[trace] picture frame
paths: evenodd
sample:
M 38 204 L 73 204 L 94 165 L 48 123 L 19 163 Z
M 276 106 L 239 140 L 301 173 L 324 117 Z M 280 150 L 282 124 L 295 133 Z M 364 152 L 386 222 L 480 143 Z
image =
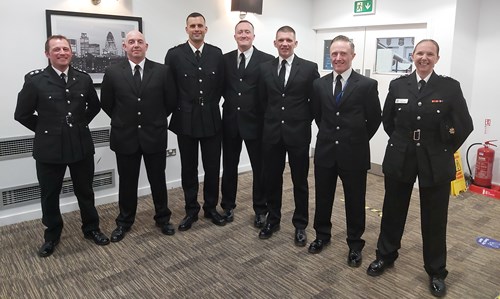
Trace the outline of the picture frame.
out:
M 126 33 L 134 29 L 142 32 L 142 18 L 140 17 L 85 13 L 66 11 L 46 10 L 46 17 L 47 37 L 58 34 L 66 36 L 70 42 L 73 54 L 71 65 L 88 73 L 96 86 L 101 85 L 106 67 L 120 61 L 126 57 L 126 53 L 122 50 L 122 43 L 125 37 Z

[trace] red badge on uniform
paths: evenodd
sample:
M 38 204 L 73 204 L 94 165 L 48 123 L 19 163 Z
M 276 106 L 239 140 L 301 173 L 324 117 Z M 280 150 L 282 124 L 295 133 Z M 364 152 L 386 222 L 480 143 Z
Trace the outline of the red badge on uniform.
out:
M 441 99 L 433 99 L 432 98 L 431 103 L 441 103 L 444 101 Z

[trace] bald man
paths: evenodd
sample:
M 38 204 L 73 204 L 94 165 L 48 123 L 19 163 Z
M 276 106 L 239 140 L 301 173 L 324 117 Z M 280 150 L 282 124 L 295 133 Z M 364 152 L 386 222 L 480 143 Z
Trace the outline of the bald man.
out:
M 172 235 L 176 232 L 170 222 L 171 212 L 168 207 L 168 201 L 165 176 L 168 123 L 167 119 L 175 105 L 175 88 L 168 67 L 145 58 L 148 47 L 146 40 L 141 32 L 135 30 L 128 33 L 123 43 L 123 49 L 126 53 L 127 59 L 106 69 L 101 88 L 101 102 L 102 108 L 111 119 L 111 129 L 110 146 L 116 155 L 119 178 L 119 208 L 120 212 L 116 220 L 116 229 L 112 232 L 111 241 L 118 242 L 122 240 L 133 224 L 136 215 L 138 182 L 141 160 L 144 160 L 155 209 L 154 221 L 164 235 Z

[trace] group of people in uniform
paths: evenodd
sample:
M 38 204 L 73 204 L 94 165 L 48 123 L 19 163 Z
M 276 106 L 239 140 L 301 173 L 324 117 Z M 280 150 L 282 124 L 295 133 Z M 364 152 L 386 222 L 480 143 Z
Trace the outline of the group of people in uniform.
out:
M 140 166 L 143 158 L 151 190 L 155 212 L 154 221 L 164 235 L 175 235 L 168 203 L 165 172 L 168 129 L 176 134 L 181 163 L 181 179 L 185 202 L 185 215 L 178 227 L 178 231 L 188 231 L 197 220 L 201 207 L 205 217 L 220 226 L 234 221 L 237 195 L 238 166 L 244 141 L 253 171 L 252 202 L 255 215 L 253 223 L 260 239 L 269 239 L 280 229 L 283 177 L 287 155 L 292 179 L 295 208 L 292 219 L 295 246 L 306 246 L 307 240 L 309 189 L 308 182 L 311 123 L 315 121 L 319 129 L 314 153 L 315 205 L 314 222 L 315 238 L 308 247 L 309 253 L 318 254 L 331 242 L 332 212 L 338 177 L 344 188 L 348 248 L 347 265 L 358 268 L 362 263 L 363 235 L 365 228 L 365 203 L 367 172 L 370 167 L 370 141 L 382 123 L 389 138 L 383 163 L 385 191 L 382 218 L 375 259 L 367 269 L 367 275 L 378 276 L 394 265 L 400 247 L 413 186 L 418 177 L 422 227 L 424 267 L 429 276 L 429 289 L 435 297 L 446 295 L 446 231 L 450 184 L 455 176 L 454 152 L 461 146 L 473 129 L 472 120 L 459 84 L 455 79 L 435 74 L 434 67 L 439 59 L 439 45 L 434 40 L 425 39 L 417 43 L 412 54 L 415 71 L 392 81 L 382 110 L 379 99 L 377 82 L 354 71 L 355 46 L 347 36 L 339 35 L 332 40 L 329 50 L 333 71 L 320 79 L 317 64 L 299 57 L 293 52 L 298 44 L 294 29 L 288 25 L 278 28 L 274 42 L 278 57 L 260 51 L 253 44 L 255 36 L 253 23 L 243 20 L 236 24 L 234 36 L 238 48 L 223 55 L 220 48 L 204 42 L 208 28 L 203 14 L 193 12 L 186 19 L 187 42 L 168 50 L 163 64 L 146 59 L 148 44 L 141 32 L 135 30 L 128 32 L 122 46 L 128 58 L 107 68 L 101 86 L 100 101 L 89 75 L 71 66 L 72 51 L 66 36 L 51 35 L 45 43 L 45 54 L 51 63 L 46 68 L 28 73 L 17 101 L 15 119 L 35 133 L 33 152 L 41 192 L 42 222 L 45 226 L 44 242 L 37 252 L 42 257 L 51 256 L 59 242 L 63 227 L 59 199 L 64 173 L 69 168 L 80 210 L 84 237 L 102 245 L 121 241 L 132 227 L 136 215 Z M 88 125 L 101 109 L 111 118 L 110 149 L 115 152 L 119 179 L 118 205 L 119 213 L 110 238 L 101 232 L 92 185 L 94 170 L 94 147 Z M 200 151 L 204 170 L 203 205 L 198 202 L 198 157 Z M 217 212 L 221 156 L 223 168 L 221 191 L 221 213 Z M 224 98 L 222 116 L 219 107 L 220 98 Z

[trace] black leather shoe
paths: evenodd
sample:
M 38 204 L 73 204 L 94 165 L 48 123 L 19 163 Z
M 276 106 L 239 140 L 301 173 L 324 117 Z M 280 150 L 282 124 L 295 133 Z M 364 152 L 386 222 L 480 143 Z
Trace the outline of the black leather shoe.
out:
M 198 221 L 198 216 L 196 215 L 189 215 L 185 216 L 179 225 L 178 229 L 180 230 L 178 231 L 185 231 L 189 230 L 194 222 Z
M 305 229 L 295 229 L 295 233 L 294 242 L 296 246 L 303 247 L 305 246 L 307 241 L 307 237 Z
M 356 250 L 350 249 L 348 255 L 347 262 L 350 267 L 358 267 L 361 265 L 362 261 L 362 254 L 361 250 Z
M 169 222 L 165 222 L 167 223 L 156 223 L 156 226 L 161 228 L 161 232 L 166 235 L 173 235 L 175 234 L 175 230 L 173 225 Z
M 370 264 L 367 270 L 367 274 L 370 276 L 378 276 L 384 273 L 384 271 L 388 268 L 393 267 L 394 263 L 393 261 L 391 262 L 387 262 L 382 259 L 378 258 Z
M 431 277 L 430 280 L 430 290 L 432 295 L 436 297 L 442 297 L 446 295 L 446 286 L 445 282 L 443 278 L 433 277 Z
M 266 220 L 266 214 L 256 214 L 255 217 L 254 222 L 254 226 L 257 228 L 263 228 L 265 226 Z
M 39 249 L 38 253 L 40 257 L 46 257 L 51 256 L 59 242 L 59 240 L 55 240 L 55 241 L 45 241 Z
M 233 222 L 234 218 L 234 210 L 232 209 L 225 209 L 223 215 L 222 215 L 227 223 Z
M 273 225 L 269 224 L 266 224 L 263 229 L 259 232 L 259 238 L 262 239 L 268 239 L 272 236 L 274 232 L 276 232 L 280 230 L 280 224 Z
M 123 226 L 117 226 L 113 231 L 111 235 L 111 242 L 118 242 L 122 240 L 127 232 L 131 229 Z
M 328 245 L 329 245 L 330 241 L 328 240 L 315 239 L 310 245 L 308 251 L 309 253 L 316 254 L 320 253 L 323 249 L 325 247 Z
M 225 218 L 221 215 L 215 210 L 212 210 L 204 213 L 204 217 L 212 220 L 212 224 L 213 223 L 219 226 L 223 226 L 227 223 L 226 222 Z
M 107 245 L 110 243 L 110 239 L 99 230 L 93 230 L 95 231 L 91 231 L 84 234 L 84 236 L 86 239 L 90 239 L 94 241 L 96 243 L 94 244 L 100 245 L 102 246 Z

